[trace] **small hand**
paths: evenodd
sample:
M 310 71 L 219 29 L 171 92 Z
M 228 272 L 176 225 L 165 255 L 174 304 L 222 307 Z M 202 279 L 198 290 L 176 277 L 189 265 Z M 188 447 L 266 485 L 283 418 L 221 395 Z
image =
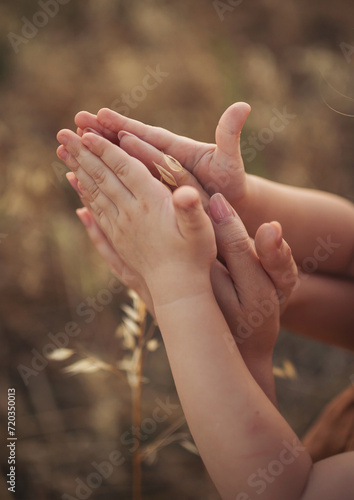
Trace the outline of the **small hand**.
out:
M 99 220 L 100 225 L 124 262 L 147 281 L 156 283 L 162 276 L 166 276 L 176 268 L 191 269 L 197 274 L 208 275 L 211 264 L 215 259 L 216 249 L 214 233 L 211 223 L 204 211 L 197 193 L 193 188 L 184 187 L 172 193 L 152 176 L 142 163 L 126 154 L 123 150 L 96 134 L 85 134 L 82 139 L 68 129 L 58 133 L 58 140 L 66 145 L 58 148 L 58 154 L 74 172 L 85 191 L 85 196 L 89 198 L 91 209 Z M 174 298 L 183 292 L 182 289 L 171 289 L 164 299 Z
M 72 172 L 68 172 L 67 178 L 71 185 L 78 193 L 85 207 L 77 210 L 76 213 L 86 229 L 89 237 L 101 256 L 106 262 L 115 276 L 127 287 L 132 289 L 141 297 L 150 313 L 154 316 L 154 309 L 151 295 L 143 278 L 135 272 L 123 261 L 109 241 L 107 237 L 100 227 L 93 214 L 89 202 L 83 197 L 78 184 L 78 180 Z

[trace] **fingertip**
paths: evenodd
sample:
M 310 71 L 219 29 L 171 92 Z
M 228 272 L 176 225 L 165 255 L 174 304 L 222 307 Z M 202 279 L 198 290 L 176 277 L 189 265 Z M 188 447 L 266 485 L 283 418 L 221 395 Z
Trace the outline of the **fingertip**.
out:
M 61 161 L 65 161 L 65 160 L 69 154 L 64 145 L 60 145 L 57 149 L 56 152 L 57 156 Z
M 80 189 L 80 184 L 77 178 L 73 172 L 68 172 L 67 174 L 66 172 L 66 177 L 71 186 L 77 193 L 81 198 L 83 197 L 82 192 Z
M 93 145 L 97 143 L 97 139 L 102 136 L 90 131 L 85 131 L 87 130 L 86 128 L 83 135 L 81 138 L 81 142 L 85 147 L 89 148 L 89 149 L 93 147 Z
M 62 129 L 57 133 L 56 137 L 59 142 L 61 142 L 60 137 L 67 136 L 69 134 L 73 134 L 73 132 L 69 129 Z
M 209 199 L 209 213 L 211 217 L 215 224 L 224 224 L 230 222 L 235 216 L 235 212 L 224 196 L 220 193 L 216 193 Z
M 75 187 L 78 181 L 74 173 L 72 172 L 67 172 L 65 175 L 67 179 L 72 186 L 73 187 Z
M 92 221 L 91 215 L 87 208 L 85 207 L 84 207 L 76 210 L 76 213 L 81 222 L 83 223 L 86 228 L 90 228 Z
M 97 119 L 100 123 L 105 124 L 107 124 L 107 120 L 108 116 L 110 116 L 113 111 L 111 109 L 107 108 L 102 108 L 98 111 L 97 115 Z
M 86 112 L 84 111 L 80 111 L 75 115 L 74 120 L 75 124 L 77 124 L 77 121 L 80 120 L 81 117 L 85 115 Z
M 75 115 L 74 120 L 75 124 L 79 126 L 81 121 L 83 120 L 87 121 L 87 119 L 96 117 L 97 116 L 85 110 L 81 110 Z
M 99 109 L 97 116 L 98 114 L 107 113 L 107 112 L 110 113 L 113 111 L 111 109 L 107 107 L 102 107 L 104 108 L 100 108 L 100 111 Z
M 291 248 L 282 237 L 282 230 L 281 225 L 277 222 L 273 221 L 262 225 L 257 232 L 255 238 L 255 243 L 256 251 L 262 266 L 272 281 L 277 292 L 282 312 L 284 311 L 288 299 L 298 280 L 298 270 L 295 262 L 293 258 Z
M 238 135 L 241 131 L 244 124 L 251 111 L 250 105 L 244 102 L 237 102 L 228 107 L 220 118 L 219 125 L 222 124 L 222 128 L 229 132 L 232 135 Z
M 252 109 L 250 105 L 247 103 L 242 101 L 234 103 L 231 107 L 237 109 L 240 113 L 241 111 L 248 116 L 250 113 Z
M 200 237 L 202 233 L 208 228 L 208 224 L 211 224 L 209 219 L 205 212 L 198 192 L 194 187 L 188 186 L 181 186 L 173 192 L 172 198 L 175 211 L 176 221 L 181 234 L 196 241 L 196 238 Z
M 282 227 L 278 222 L 274 221 L 272 222 L 263 224 L 257 231 L 255 237 L 255 243 L 256 249 L 258 254 L 263 256 L 268 254 L 273 251 L 281 248 L 283 242 L 282 233 Z
M 201 200 L 198 191 L 194 187 L 188 186 L 182 186 L 178 188 L 173 192 L 173 200 L 175 205 L 179 208 L 189 208 L 193 207 L 197 208 L 201 204 Z
M 278 222 L 272 221 L 274 222 L 263 224 L 257 231 L 255 238 L 255 246 L 257 254 L 264 268 L 270 272 L 275 272 L 291 268 L 295 273 L 296 266 L 293 258 L 291 249 L 287 242 L 282 237 L 282 227 Z
M 270 225 L 273 229 L 274 235 L 274 242 L 277 248 L 280 248 L 283 242 L 283 234 L 282 227 L 280 223 L 276 221 L 272 221 L 270 224 Z

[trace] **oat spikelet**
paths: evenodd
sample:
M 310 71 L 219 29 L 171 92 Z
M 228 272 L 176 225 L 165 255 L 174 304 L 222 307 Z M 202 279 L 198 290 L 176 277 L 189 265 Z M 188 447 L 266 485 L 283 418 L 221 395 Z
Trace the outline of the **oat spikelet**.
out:
M 160 344 L 157 339 L 152 339 L 147 342 L 146 343 L 146 349 L 150 352 L 155 352 L 160 346 Z
M 178 187 L 178 186 L 172 174 L 169 172 L 163 167 L 154 162 L 153 163 L 157 169 L 161 176 L 161 180 L 164 180 L 168 185 Z
M 58 361 L 62 361 L 67 359 L 76 353 L 71 349 L 63 348 L 59 348 L 57 349 L 47 356 L 50 360 Z
M 101 370 L 105 370 L 110 371 L 110 365 L 96 358 L 92 357 L 88 357 L 88 358 L 80 360 L 67 367 L 63 369 L 64 372 L 71 375 L 75 375 L 81 373 L 93 373 L 97 372 Z
M 184 170 L 184 169 L 180 163 L 176 159 L 171 156 L 164 153 L 163 152 L 163 156 L 166 163 L 169 168 L 173 171 L 179 172 L 183 172 Z
M 197 448 L 193 442 L 189 440 L 184 440 L 180 442 L 180 445 L 185 449 L 191 453 L 195 455 L 200 456 L 199 452 Z
M 285 379 L 297 379 L 298 375 L 295 366 L 289 360 L 285 360 L 282 367 L 273 367 L 273 372 L 274 376 Z

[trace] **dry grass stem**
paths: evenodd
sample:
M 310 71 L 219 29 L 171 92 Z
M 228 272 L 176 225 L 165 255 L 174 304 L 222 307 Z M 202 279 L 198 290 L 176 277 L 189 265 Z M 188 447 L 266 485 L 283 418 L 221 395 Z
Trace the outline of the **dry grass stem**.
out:
M 142 418 L 141 409 L 143 374 L 143 359 L 144 333 L 146 328 L 147 310 L 143 301 L 134 297 L 135 300 L 139 327 L 140 328 L 137 340 L 137 344 L 136 348 L 137 352 L 136 377 L 136 384 L 133 390 L 133 424 L 134 428 L 141 429 Z M 139 438 L 139 444 L 133 455 L 133 500 L 142 500 L 142 475 L 141 464 L 142 460 L 141 455 L 141 443 Z

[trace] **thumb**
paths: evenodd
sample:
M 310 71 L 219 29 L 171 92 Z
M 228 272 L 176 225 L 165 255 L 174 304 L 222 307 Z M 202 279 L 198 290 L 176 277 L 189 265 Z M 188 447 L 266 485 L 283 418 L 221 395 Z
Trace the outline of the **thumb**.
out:
M 282 237 L 282 230 L 281 226 L 278 222 L 264 223 L 258 230 L 255 237 L 255 247 L 262 266 L 272 281 L 277 292 L 282 313 L 285 308 L 287 302 L 293 290 L 298 284 L 298 270 L 291 251 L 290 247 Z
M 216 130 L 216 143 L 217 147 L 215 153 L 215 161 L 219 164 L 229 164 L 241 160 L 240 141 L 240 137 L 242 129 L 251 110 L 250 104 L 239 102 L 230 106 L 221 117 Z
M 182 186 L 174 191 L 172 196 L 178 226 L 182 236 L 187 237 L 194 235 L 196 236 L 196 232 L 207 230 L 209 225 L 212 232 L 212 230 L 209 219 L 204 210 L 198 191 L 194 188 L 190 186 Z

